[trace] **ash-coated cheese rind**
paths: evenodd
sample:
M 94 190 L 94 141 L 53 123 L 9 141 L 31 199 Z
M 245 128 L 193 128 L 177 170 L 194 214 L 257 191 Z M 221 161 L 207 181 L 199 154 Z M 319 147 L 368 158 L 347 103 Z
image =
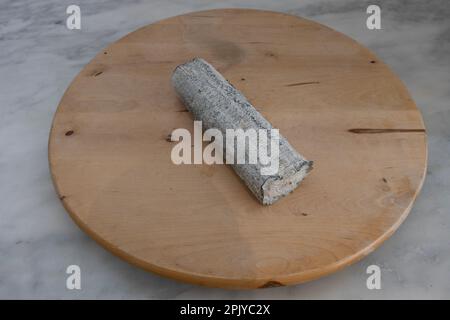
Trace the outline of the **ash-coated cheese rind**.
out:
M 273 129 L 272 125 L 254 108 L 251 103 L 212 66 L 203 59 L 197 58 L 178 66 L 172 74 L 172 84 L 187 109 L 193 114 L 194 120 L 201 120 L 204 129 L 217 128 L 225 135 L 227 129 Z M 262 164 L 232 164 L 233 169 L 262 204 L 267 205 L 271 204 L 294 190 L 312 168 L 312 161 L 307 160 L 293 148 L 280 133 L 279 138 L 279 169 L 277 174 L 271 175 L 261 175 Z

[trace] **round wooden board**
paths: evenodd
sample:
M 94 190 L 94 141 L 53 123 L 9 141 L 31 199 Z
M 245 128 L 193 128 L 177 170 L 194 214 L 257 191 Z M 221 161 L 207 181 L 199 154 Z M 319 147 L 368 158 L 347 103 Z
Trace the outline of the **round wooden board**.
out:
M 401 81 L 373 54 L 355 41 L 325 26 L 287 14 L 256 10 L 225 9 L 191 13 L 167 19 L 140 29 L 126 36 L 99 53 L 77 76 L 62 99 L 55 116 L 50 136 L 49 149 L 50 168 L 57 191 L 66 209 L 80 227 L 109 250 L 126 260 L 147 270 L 176 279 L 209 286 L 244 288 L 256 288 L 300 283 L 331 273 L 367 255 L 391 235 L 406 217 L 423 183 L 427 158 L 426 135 L 421 115 Z M 165 140 L 175 127 L 192 129 L 193 121 L 170 85 L 170 77 L 174 67 L 194 57 L 202 57 L 213 65 L 252 102 L 259 111 L 304 155 L 315 162 L 314 169 L 297 190 L 272 206 L 262 206 L 247 189 L 230 167 L 223 165 L 174 165 L 169 157 L 174 143 Z

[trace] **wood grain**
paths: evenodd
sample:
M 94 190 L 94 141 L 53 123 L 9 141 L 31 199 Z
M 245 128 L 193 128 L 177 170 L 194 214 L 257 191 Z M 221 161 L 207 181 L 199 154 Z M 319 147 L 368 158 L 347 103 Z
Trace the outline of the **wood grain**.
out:
M 304 282 L 336 271 L 366 256 L 392 234 L 406 217 L 423 183 L 427 159 L 426 134 L 421 115 L 401 81 L 376 56 L 353 40 L 320 24 L 285 14 L 258 10 L 223 9 L 188 14 L 167 19 L 140 29 L 126 36 L 99 53 L 78 75 L 64 94 L 54 118 L 49 143 L 49 161 L 54 184 L 64 206 L 78 225 L 106 248 L 124 259 L 149 271 L 184 281 L 211 286 L 241 288 L 270 287 Z M 202 57 L 217 67 L 288 140 L 294 147 L 315 162 L 315 168 L 301 186 L 290 195 L 269 207 L 262 206 L 249 192 L 230 167 L 222 165 L 174 165 L 169 158 L 173 143 L 166 139 L 174 128 L 192 128 L 192 118 L 177 98 L 170 84 L 170 76 L 175 66 L 196 56 Z

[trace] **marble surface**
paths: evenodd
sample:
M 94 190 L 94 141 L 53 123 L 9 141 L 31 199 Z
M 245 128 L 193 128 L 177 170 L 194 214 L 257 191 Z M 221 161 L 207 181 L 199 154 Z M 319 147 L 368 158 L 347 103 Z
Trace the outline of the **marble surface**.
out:
M 82 31 L 72 31 L 65 28 L 66 7 L 73 3 L 67 0 L 17 1 L 0 1 L 0 276 L 0 298 L 61 298 L 66 299 L 89 298 L 132 298 L 169 299 L 186 298 L 309 299 L 450 298 L 450 89 L 450 4 L 447 0 L 375 1 L 343 0 L 313 1 L 290 0 L 282 1 L 255 0 L 239 1 L 226 0 L 218 2 L 195 0 L 158 1 L 78 0 L 82 13 Z M 423 189 L 406 221 L 384 245 L 365 259 L 342 271 L 316 281 L 296 286 L 249 291 L 237 291 L 205 288 L 177 282 L 148 273 L 132 266 L 107 252 L 76 227 L 63 208 L 54 191 L 48 170 L 47 149 L 48 136 L 52 118 L 62 94 L 73 78 L 94 55 L 105 46 L 139 27 L 167 17 L 191 11 L 223 7 L 248 7 L 286 12 L 309 18 L 347 34 L 371 49 L 393 69 L 406 84 L 423 114 L 428 132 L 429 152 L 429 169 Z M 366 9 L 369 4 L 379 4 L 382 9 L 382 30 L 370 31 L 365 27 Z M 66 267 L 72 264 L 80 265 L 82 273 L 82 290 L 66 290 Z M 382 275 L 382 290 L 366 289 L 366 267 L 372 264 L 380 265 Z

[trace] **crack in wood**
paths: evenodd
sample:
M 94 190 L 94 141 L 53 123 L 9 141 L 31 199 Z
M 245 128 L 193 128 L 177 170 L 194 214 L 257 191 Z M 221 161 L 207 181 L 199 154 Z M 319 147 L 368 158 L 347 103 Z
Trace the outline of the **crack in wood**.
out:
M 388 133 L 402 133 L 421 132 L 426 132 L 425 129 L 385 129 L 365 128 L 354 128 L 348 130 L 349 132 L 357 134 L 367 134 Z
M 317 81 L 312 81 L 308 82 L 301 82 L 284 85 L 287 87 L 291 87 L 305 85 L 314 84 L 318 84 L 321 82 Z

